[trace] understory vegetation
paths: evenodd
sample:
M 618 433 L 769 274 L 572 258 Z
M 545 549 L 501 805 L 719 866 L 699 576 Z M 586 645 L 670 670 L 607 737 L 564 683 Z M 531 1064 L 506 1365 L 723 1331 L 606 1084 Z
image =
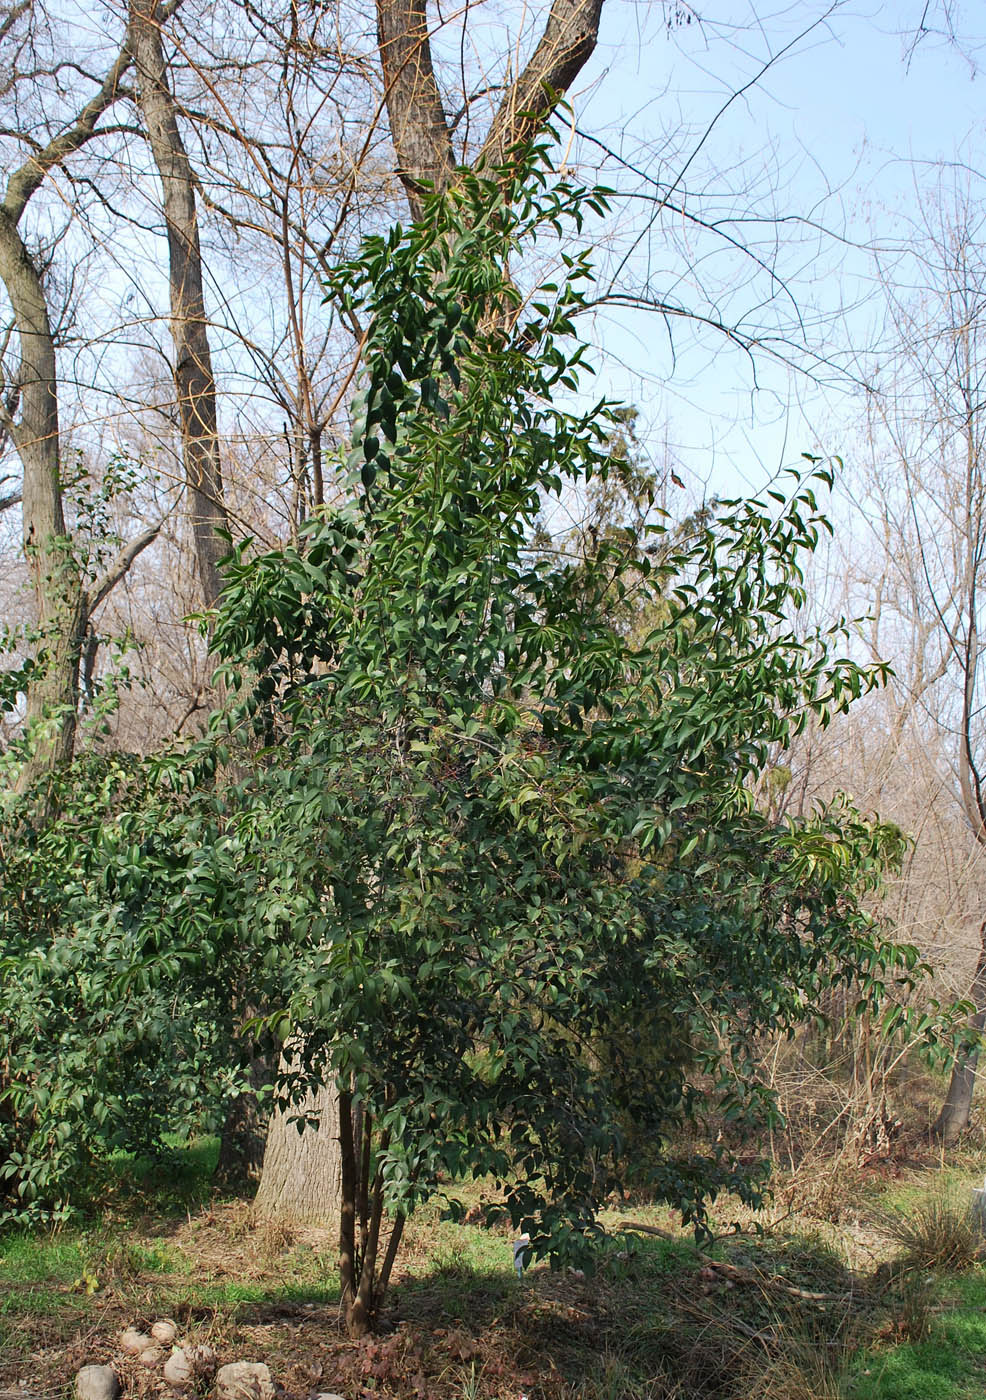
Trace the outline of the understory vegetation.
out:
M 315 512 L 290 548 L 232 548 L 211 636 L 226 697 L 200 739 L 151 756 L 89 755 L 46 772 L 4 799 L 0 834 L 11 855 L 0 923 L 5 1058 L 0 1075 L 0 1223 L 43 1223 L 70 1215 L 85 1175 L 112 1151 L 153 1152 L 172 1133 L 212 1119 L 243 1089 L 251 1038 L 269 1062 L 265 1086 L 289 1112 L 318 1091 L 334 1094 L 340 1167 L 340 1279 L 350 1327 L 365 1332 L 383 1304 L 405 1222 L 449 1180 L 491 1176 L 511 1227 L 529 1234 L 531 1256 L 581 1266 L 603 1200 L 626 1185 L 649 1191 L 702 1231 L 709 1205 L 723 1191 L 759 1203 L 767 1165 L 754 1144 L 780 1122 L 776 1094 L 760 1070 L 763 1047 L 829 1023 L 839 998 L 889 1046 L 943 1053 L 962 1045 L 966 1005 L 943 1006 L 921 987 L 929 968 L 880 915 L 877 899 L 909 849 L 906 835 L 841 795 L 777 820 L 756 801 L 755 784 L 811 724 L 820 729 L 886 681 L 886 665 L 854 660 L 848 619 L 804 625 L 805 568 L 829 526 L 819 500 L 833 473 L 816 460 L 759 499 L 726 501 L 676 526 L 650 501 L 636 521 L 617 518 L 580 553 L 551 545 L 542 523 L 549 504 L 629 476 L 618 448 L 627 412 L 604 398 L 580 408 L 586 348 L 573 326 L 594 281 L 588 253 L 562 254 L 564 273 L 521 294 L 509 272 L 515 251 L 579 237 L 587 211 L 603 212 L 609 193 L 557 175 L 547 139 L 484 177 L 467 173 L 411 227 L 373 238 L 333 275 L 332 294 L 367 326 L 349 447 L 337 463 L 342 504 Z M 46 730 L 34 724 L 6 756 L 28 776 Z
M 183 1339 L 211 1344 L 221 1361 L 241 1357 L 266 1362 L 287 1400 L 302 1400 L 317 1389 L 362 1398 L 463 1400 L 781 1400 L 973 1400 L 981 1395 L 986 1361 L 986 1281 L 981 1236 L 969 1233 L 969 1183 L 979 1161 L 964 1155 L 947 1170 L 918 1155 L 859 1169 L 831 1160 L 825 1170 L 779 1175 L 774 1205 L 756 1214 L 724 1198 L 710 1222 L 715 1237 L 700 1250 L 673 1214 L 639 1199 L 609 1204 L 603 1215 L 612 1239 L 593 1273 L 537 1265 L 515 1276 L 509 1229 L 486 1219 L 487 1182 L 467 1183 L 457 1195 L 466 1219 L 453 1222 L 426 1208 L 408 1224 L 405 1253 L 379 1333 L 355 1340 L 345 1331 L 334 1269 L 337 1240 L 333 1230 L 280 1225 L 257 1218 L 248 1199 L 216 1192 L 211 1179 L 218 1144 L 214 1138 L 176 1149 L 166 1167 L 117 1160 L 91 1213 L 53 1234 L 8 1232 L 0 1242 L 0 1391 L 58 1395 L 82 1362 L 111 1361 L 133 1394 L 151 1393 L 156 1381 L 118 1348 L 124 1328 L 173 1317 Z

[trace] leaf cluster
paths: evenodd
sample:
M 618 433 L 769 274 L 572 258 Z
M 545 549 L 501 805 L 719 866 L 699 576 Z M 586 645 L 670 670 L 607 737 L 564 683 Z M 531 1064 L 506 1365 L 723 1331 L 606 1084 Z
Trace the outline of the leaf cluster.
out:
M 469 174 L 415 226 L 368 242 L 331 289 L 370 325 L 351 445 L 340 465 L 354 503 L 311 520 L 298 549 L 233 559 L 216 639 L 239 691 L 238 722 L 264 749 L 235 828 L 263 834 L 255 892 L 258 916 L 283 918 L 298 951 L 283 1005 L 272 1017 L 296 1058 L 286 1091 L 330 1079 L 365 1105 L 381 1133 L 380 1164 L 391 1206 L 403 1212 L 445 1180 L 479 1172 L 500 1181 L 512 1219 L 558 1258 L 587 1235 L 599 1200 L 633 1168 L 694 1220 L 724 1185 L 755 1196 L 757 1184 L 723 1151 L 680 1153 L 680 1130 L 708 1107 L 742 1120 L 772 1111 L 752 1072 L 757 1036 L 791 1030 L 815 1013 L 833 981 L 858 982 L 875 1003 L 919 974 L 913 950 L 894 948 L 864 912 L 863 899 L 903 850 L 899 833 L 865 820 L 845 802 L 804 822 L 774 826 L 752 807 L 748 781 L 814 716 L 824 721 L 882 678 L 839 653 L 848 624 L 803 636 L 790 621 L 803 599 L 803 562 L 827 525 L 815 499 L 829 472 L 814 462 L 785 498 L 728 502 L 681 537 L 661 521 L 572 567 L 532 542 L 546 497 L 577 491 L 614 469 L 613 439 L 626 413 L 608 402 L 569 408 L 584 362 L 574 323 L 592 278 L 588 255 L 562 252 L 560 274 L 525 296 L 508 274 L 512 252 L 574 225 L 607 195 L 547 175 L 542 150 L 511 181 Z M 613 620 L 612 597 L 631 586 L 652 626 L 634 641 Z
M 619 466 L 611 446 L 627 412 L 603 400 L 580 408 L 584 352 L 575 324 L 592 283 L 591 259 L 568 241 L 607 194 L 556 176 L 537 147 L 510 172 L 467 173 L 412 226 L 369 241 L 330 288 L 369 326 L 349 448 L 338 463 L 349 504 L 317 513 L 294 548 L 231 554 L 213 644 L 223 657 L 229 704 L 203 742 L 141 769 L 138 793 L 103 795 L 83 820 L 74 810 L 23 849 L 22 889 L 41 879 L 47 892 L 34 913 L 12 901 L 5 916 L 9 969 L 23 990 L 3 1012 L 16 1046 L 0 1104 L 13 1105 L 12 1133 L 65 1181 L 54 1143 L 63 1122 L 80 1142 L 84 1110 L 99 1101 L 119 1142 L 154 1119 L 156 1094 L 182 1106 L 219 1085 L 234 1033 L 232 1006 L 254 1007 L 258 1025 L 288 1044 L 283 1096 L 329 1081 L 375 1125 L 367 1172 L 399 1215 L 452 1179 L 486 1173 L 501 1184 L 504 1207 L 537 1251 L 568 1258 L 592 1235 L 598 1203 L 628 1178 L 646 1181 L 695 1222 L 723 1187 L 755 1200 L 760 1179 L 722 1146 L 693 1151 L 686 1132 L 711 1111 L 745 1125 L 774 1111 L 753 1073 L 757 1041 L 816 1017 L 832 983 L 852 983 L 875 1009 L 920 975 L 916 954 L 885 939 L 863 904 L 904 848 L 900 835 L 839 803 L 805 821 L 774 825 L 752 805 L 750 781 L 813 715 L 823 721 L 881 679 L 840 652 L 848 624 L 804 635 L 790 622 L 803 599 L 803 564 L 826 525 L 815 496 L 829 475 L 817 462 L 774 499 L 729 502 L 676 531 L 663 519 L 601 544 L 576 566 L 535 539 L 546 499 L 581 492 Z M 540 240 L 557 253 L 558 274 L 525 293 L 509 273 L 514 252 Z M 647 625 L 628 629 L 612 604 L 632 599 Z M 50 1110 L 40 1092 L 49 1079 L 65 1093 Z M 130 1077 L 120 1088 L 106 1067 L 115 1055 Z M 60 1022 L 54 1011 L 55 986 L 70 988 Z M 84 1085 L 94 1034 L 100 1070 Z M 43 1030 L 31 1052 L 30 1015 Z

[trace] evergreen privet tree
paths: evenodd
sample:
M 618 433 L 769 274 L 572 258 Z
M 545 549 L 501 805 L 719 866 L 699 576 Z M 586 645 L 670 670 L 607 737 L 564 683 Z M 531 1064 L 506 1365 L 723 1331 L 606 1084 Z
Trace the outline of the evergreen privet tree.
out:
M 311 520 L 297 549 L 232 559 L 216 641 L 264 759 L 230 814 L 230 835 L 252 877 L 253 919 L 274 948 L 294 947 L 283 1005 L 268 1018 L 292 1050 L 281 1088 L 299 1102 L 320 1082 L 338 1086 L 342 1163 L 341 1282 L 350 1328 L 364 1331 L 381 1305 L 407 1213 L 442 1182 L 477 1173 L 495 1178 L 514 1225 L 530 1231 L 533 1252 L 561 1259 L 583 1247 L 600 1200 L 630 1172 L 700 1223 L 706 1200 L 725 1186 L 754 1201 L 760 1181 L 720 1147 L 699 1154 L 675 1149 L 676 1130 L 710 1110 L 743 1121 L 771 1111 L 753 1073 L 756 1035 L 790 1028 L 815 1013 L 819 992 L 834 981 L 858 981 L 862 1004 L 879 1003 L 889 981 L 909 979 L 915 955 L 883 941 L 859 903 L 901 848 L 900 833 L 863 820 L 845 802 L 802 823 L 773 827 L 752 805 L 747 781 L 814 714 L 826 718 L 880 678 L 832 652 L 844 628 L 798 638 L 786 620 L 802 598 L 799 560 L 823 527 L 810 480 L 770 502 L 734 502 L 672 552 L 658 524 L 632 549 L 615 542 L 572 570 L 531 548 L 531 531 L 546 494 L 576 491 L 612 464 L 613 404 L 576 412 L 558 403 L 578 390 L 584 348 L 573 329 L 591 277 L 587 254 L 560 253 L 563 276 L 524 298 L 507 275 L 510 253 L 546 233 L 563 241 L 606 196 L 552 178 L 542 150 L 514 175 L 467 173 L 410 228 L 369 240 L 330 289 L 370 326 L 346 472 L 354 504 Z M 649 636 L 634 646 L 611 621 L 613 596 L 631 587 L 654 620 Z
M 340 1267 L 347 1321 L 355 1333 L 370 1327 L 384 1297 L 408 1211 L 464 1174 L 490 1176 L 534 1253 L 564 1259 L 584 1251 L 602 1198 L 631 1177 L 701 1224 L 707 1200 L 726 1187 L 755 1202 L 763 1175 L 738 1163 L 723 1140 L 700 1152 L 680 1130 L 710 1115 L 744 1128 L 773 1111 L 755 1076 L 756 1038 L 803 1023 L 832 982 L 853 983 L 862 1009 L 874 1009 L 915 974 L 915 953 L 887 943 L 860 904 L 901 849 L 901 836 L 839 804 L 800 823 L 773 824 L 754 807 L 748 782 L 812 715 L 827 718 L 879 678 L 832 653 L 844 629 L 798 637 L 787 620 L 803 596 L 799 561 L 823 528 L 810 479 L 768 502 L 735 502 L 685 533 L 614 534 L 572 568 L 532 537 L 546 495 L 575 492 L 612 467 L 616 405 L 564 408 L 578 389 L 583 353 L 573 326 L 591 278 L 588 256 L 560 250 L 606 195 L 555 178 L 541 149 L 507 172 L 467 173 L 409 229 L 371 240 L 332 286 L 367 325 L 365 372 L 344 472 L 352 505 L 313 517 L 296 548 L 251 557 L 244 545 L 233 553 L 212 645 L 226 658 L 228 708 L 206 739 L 105 799 L 112 816 L 84 827 L 84 859 L 63 827 L 58 869 L 71 899 L 39 929 L 22 903 L 3 972 L 26 990 L 3 1012 L 16 1035 L 0 1088 L 0 1130 L 27 1145 L 8 1174 L 14 1199 L 45 1143 L 65 1142 L 64 1122 L 96 1122 L 107 1087 L 83 1066 L 91 1025 L 115 1035 L 146 1007 L 187 1008 L 191 1046 L 234 978 L 287 1048 L 281 1098 L 302 1107 L 321 1084 L 337 1089 L 341 1156 Z M 59 972 L 49 942 L 68 960 L 81 997 L 71 1019 L 34 1018 L 54 1052 L 49 1065 L 30 1036 L 31 997 L 51 999 Z M 525 297 L 507 274 L 511 253 L 546 234 L 558 251 L 563 276 Z M 178 1103 L 218 1078 L 208 1045 L 191 1052 Z M 626 628 L 613 601 L 633 592 L 650 632 Z M 30 1100 L 47 1075 L 62 1097 Z

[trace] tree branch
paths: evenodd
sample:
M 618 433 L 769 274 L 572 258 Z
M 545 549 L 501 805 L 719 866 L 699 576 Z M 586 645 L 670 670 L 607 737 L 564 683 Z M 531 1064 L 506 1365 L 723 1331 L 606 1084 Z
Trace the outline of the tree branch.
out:
M 9 178 L 2 207 L 13 225 L 18 223 L 28 202 L 40 185 L 48 171 L 62 162 L 94 136 L 97 120 L 119 96 L 122 77 L 132 62 L 129 37 L 125 42 L 98 92 L 84 107 L 73 124 L 28 158 Z
M 87 612 L 90 616 L 117 584 L 126 574 L 136 559 L 158 536 L 161 526 L 160 522 L 145 531 L 123 547 L 111 564 L 96 583 L 87 600 Z
M 494 168 L 503 165 L 511 147 L 530 139 L 555 106 L 559 96 L 567 91 L 595 50 L 604 0 L 554 0 L 541 39 L 523 72 L 505 94 L 481 151 L 480 162 Z

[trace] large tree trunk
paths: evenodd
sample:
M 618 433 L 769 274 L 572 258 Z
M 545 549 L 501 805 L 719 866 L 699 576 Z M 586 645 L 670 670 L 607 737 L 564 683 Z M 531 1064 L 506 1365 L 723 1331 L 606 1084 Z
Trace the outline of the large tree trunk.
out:
M 947 1146 L 952 1145 L 967 1127 L 970 1117 L 980 1052 L 976 1046 L 956 1056 L 946 1098 L 932 1129 L 932 1136 Z M 975 1008 L 969 1024 L 976 1031 L 981 1033 L 986 1025 L 986 921 L 981 928 L 980 952 L 969 996 Z
M 255 1203 L 256 1212 L 264 1217 L 322 1224 L 338 1223 L 342 1185 L 338 1095 L 334 1088 L 322 1086 L 285 1112 L 275 1110 L 270 1119 L 261 1180 Z M 298 1115 L 310 1115 L 319 1117 L 318 1128 L 306 1126 L 299 1132 Z
M 192 171 L 177 122 L 174 98 L 169 87 L 159 21 L 153 0 L 131 0 L 130 17 L 131 46 L 137 68 L 139 105 L 161 182 L 169 251 L 170 298 L 176 396 L 180 419 L 184 466 L 198 570 L 206 608 L 215 606 L 222 588 L 218 564 L 227 548 L 215 531 L 228 528 L 219 451 L 216 396 L 204 301 L 201 252 Z
M 449 181 L 455 165 L 450 133 L 433 67 L 427 16 L 427 0 L 377 0 L 378 48 L 382 65 L 390 131 L 398 159 L 398 173 L 415 216 L 421 212 L 421 196 L 430 189 L 441 191 Z

